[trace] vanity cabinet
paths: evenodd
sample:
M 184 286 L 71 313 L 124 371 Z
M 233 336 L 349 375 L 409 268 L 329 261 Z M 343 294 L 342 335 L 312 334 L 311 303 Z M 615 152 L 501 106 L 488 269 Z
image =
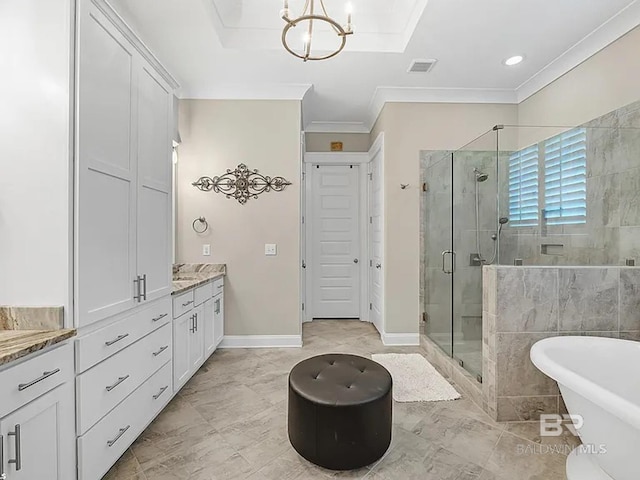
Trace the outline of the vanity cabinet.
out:
M 36 479 L 59 480 L 67 480 L 76 478 L 75 468 L 76 464 L 74 420 L 75 400 L 73 381 L 73 351 L 71 345 L 65 345 L 27 359 L 20 363 L 0 372 L 0 381 L 6 394 L 0 407 L 0 477 L 9 480 L 32 480 Z
M 223 278 L 218 278 L 173 297 L 173 341 L 174 393 L 178 392 L 184 385 L 212 354 L 222 340 L 223 334 Z
M 77 91 L 76 214 L 76 249 L 75 302 L 76 326 L 83 327 L 131 309 L 137 305 L 171 294 L 171 149 L 173 95 L 170 76 L 149 62 L 150 55 L 132 35 L 125 36 L 121 25 L 115 23 L 115 14 L 100 0 L 80 0 L 78 4 L 77 31 Z

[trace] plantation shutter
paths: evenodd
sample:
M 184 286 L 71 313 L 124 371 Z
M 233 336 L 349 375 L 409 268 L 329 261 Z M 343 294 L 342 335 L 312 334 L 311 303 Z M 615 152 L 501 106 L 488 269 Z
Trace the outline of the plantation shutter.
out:
M 534 145 L 513 153 L 509 156 L 509 217 L 511 226 L 533 226 L 538 224 L 538 146 Z

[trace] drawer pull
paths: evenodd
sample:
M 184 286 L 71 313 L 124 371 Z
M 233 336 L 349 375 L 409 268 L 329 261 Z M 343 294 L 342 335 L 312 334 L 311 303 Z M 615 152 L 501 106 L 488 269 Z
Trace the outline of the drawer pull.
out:
M 183 308 L 184 307 L 188 307 L 187 306 L 194 303 L 194 301 L 192 300 L 188 301 L 186 303 L 182 303 Z
M 56 369 L 48 372 L 43 372 L 42 376 L 41 376 L 34 380 L 30 382 L 18 385 L 18 391 L 22 391 L 48 378 L 60 372 L 59 368 Z
M 157 317 L 151 319 L 153 320 L 151 321 L 156 322 L 164 318 L 169 314 L 165 313 L 160 315 Z
M 105 342 L 106 347 L 107 346 L 110 346 L 120 341 L 129 336 L 129 335 L 127 332 L 126 334 L 122 334 L 110 341 Z
M 107 388 L 105 389 L 109 392 L 116 388 L 119 385 L 127 379 L 128 379 L 130 375 L 127 375 L 123 377 L 119 377 L 118 379 L 113 385 L 105 387 Z
M 112 447 L 127 431 L 130 427 L 130 425 L 127 425 L 126 427 L 119 429 L 119 431 L 117 435 L 111 440 L 107 441 L 107 443 L 108 447 Z
M 9 459 L 7 464 L 15 464 L 16 471 L 20 471 L 22 467 L 21 448 L 21 425 L 16 423 L 14 432 L 9 432 L 8 435 L 15 437 L 15 459 Z
M 219 290 L 223 289 L 223 285 L 218 285 L 217 288 Z
M 153 395 L 153 399 L 156 400 L 167 390 L 168 386 L 163 386 L 157 394 Z
M 166 350 L 168 347 L 168 345 L 161 347 L 157 352 L 153 352 L 153 356 L 156 357 Z

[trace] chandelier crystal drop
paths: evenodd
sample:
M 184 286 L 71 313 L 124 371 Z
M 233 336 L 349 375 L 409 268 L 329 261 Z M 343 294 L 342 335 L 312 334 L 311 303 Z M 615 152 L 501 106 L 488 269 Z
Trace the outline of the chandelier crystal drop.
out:
M 329 16 L 324 4 L 324 0 L 305 0 L 304 8 L 300 16 L 292 18 L 288 0 L 284 0 L 284 7 L 280 15 L 285 22 L 282 34 L 282 42 L 284 47 L 288 52 L 304 61 L 313 60 L 324 60 L 335 56 L 343 50 L 348 36 L 353 34 L 352 15 L 350 5 L 347 5 L 347 20 L 344 26 Z M 321 22 L 328 24 L 338 39 L 337 48 L 330 52 L 314 53 L 314 26 Z M 298 48 L 294 47 L 289 35 L 296 26 L 296 31 L 302 30 Z

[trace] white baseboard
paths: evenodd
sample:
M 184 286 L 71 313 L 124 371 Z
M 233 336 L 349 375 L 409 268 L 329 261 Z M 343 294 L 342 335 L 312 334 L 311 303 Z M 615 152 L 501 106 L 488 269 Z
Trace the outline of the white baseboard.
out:
M 419 333 L 387 333 L 381 332 L 381 337 L 382 341 L 385 346 L 420 346 L 420 337 Z
M 302 347 L 302 335 L 225 335 L 219 347 L 223 349 L 228 348 L 265 348 Z

